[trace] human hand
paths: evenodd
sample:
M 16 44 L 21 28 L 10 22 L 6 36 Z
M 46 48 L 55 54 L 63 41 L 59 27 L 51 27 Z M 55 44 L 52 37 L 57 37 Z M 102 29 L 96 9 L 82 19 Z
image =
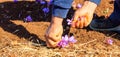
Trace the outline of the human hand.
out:
M 58 43 L 58 41 L 59 43 L 62 37 L 63 30 L 62 23 L 63 19 L 58 17 L 53 17 L 51 23 L 46 32 L 46 35 L 45 33 L 47 47 L 52 47 L 53 48 L 57 47 Z
M 89 25 L 93 17 L 93 12 L 94 14 L 95 8 L 98 6 L 94 3 L 89 1 L 85 1 L 84 5 L 82 7 L 76 11 L 73 18 L 72 27 L 81 28 L 85 27 Z

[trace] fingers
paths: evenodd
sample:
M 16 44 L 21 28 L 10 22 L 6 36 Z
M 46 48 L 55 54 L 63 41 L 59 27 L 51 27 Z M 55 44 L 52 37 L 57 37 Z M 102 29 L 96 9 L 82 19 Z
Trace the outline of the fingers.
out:
M 84 18 L 81 17 L 80 22 L 79 20 L 79 24 L 80 24 L 78 28 L 83 28 L 84 26 L 84 21 L 85 23 Z
M 76 28 L 79 28 L 80 22 L 78 21 L 77 20 L 75 26 L 76 24 Z
M 86 21 L 85 22 L 85 26 L 88 26 L 92 20 L 93 16 L 87 15 L 85 19 Z
M 76 22 L 74 20 L 71 25 L 71 26 L 75 28 L 76 26 Z
M 81 18 L 77 18 L 77 20 L 73 21 L 71 26 L 73 27 L 80 28 L 86 27 L 87 21 L 86 23 L 86 18 L 84 17 L 79 17 Z
M 46 43 L 47 47 L 51 47 L 51 45 L 47 38 L 46 39 Z
M 52 29 L 54 29 L 50 27 L 46 33 L 45 35 L 47 47 L 49 47 L 56 48 L 58 44 L 58 42 L 61 40 L 62 36 L 61 38 L 63 31 L 62 27 L 61 27 L 58 29 L 50 30 Z
M 87 27 L 88 21 L 87 23 L 87 18 L 84 18 L 84 24 L 83 22 L 84 27 Z
M 60 36 L 59 36 L 50 35 L 46 36 L 46 41 L 47 47 L 53 47 L 53 48 L 57 47 L 57 43 L 60 41 L 57 39 L 60 39 Z
M 48 39 L 47 46 L 48 47 L 53 47 L 53 48 L 57 47 L 57 45 L 59 41 L 55 42 L 50 39 Z
M 79 12 L 75 12 L 74 19 L 73 17 L 72 27 L 81 28 L 83 28 L 83 24 L 84 20 L 82 20 L 83 18 L 77 13 Z

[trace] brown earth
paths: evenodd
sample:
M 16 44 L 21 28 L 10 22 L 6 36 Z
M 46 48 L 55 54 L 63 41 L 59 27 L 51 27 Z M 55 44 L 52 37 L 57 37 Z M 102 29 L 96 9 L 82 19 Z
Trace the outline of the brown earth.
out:
M 120 57 L 120 34 L 119 34 L 115 32 L 111 32 L 103 31 L 105 32 L 96 31 L 89 29 L 89 27 L 82 29 L 69 28 L 69 26 L 64 26 L 64 34 L 68 33 L 68 34 L 72 33 L 75 37 L 76 40 L 77 38 L 77 43 L 72 46 L 71 46 L 64 48 L 58 49 L 60 48 L 53 49 L 47 48 L 45 44 L 44 39 L 45 39 L 44 34 L 46 30 L 49 25 L 50 18 L 51 12 L 45 16 L 43 12 L 42 13 L 42 8 L 46 7 L 46 5 L 40 5 L 39 3 L 31 2 L 22 2 L 24 1 L 16 3 L 10 2 L 6 2 L 0 4 L 0 42 L 0 57 Z M 111 0 L 102 0 L 101 4 L 96 9 L 94 18 L 98 18 L 98 19 L 102 18 L 106 18 L 112 13 L 113 9 L 113 3 L 115 3 Z M 25 22 L 23 21 L 24 19 L 27 15 L 31 15 L 33 19 L 33 21 L 31 22 Z M 111 45 L 105 43 L 105 40 L 109 38 L 113 40 L 113 44 Z M 73 13 L 72 9 L 68 14 L 68 18 L 72 18 L 69 16 L 73 14 Z M 78 2 L 76 3 L 82 3 L 82 1 L 75 0 Z M 1 1 L 3 2 L 3 0 L 0 1 L 1 3 Z

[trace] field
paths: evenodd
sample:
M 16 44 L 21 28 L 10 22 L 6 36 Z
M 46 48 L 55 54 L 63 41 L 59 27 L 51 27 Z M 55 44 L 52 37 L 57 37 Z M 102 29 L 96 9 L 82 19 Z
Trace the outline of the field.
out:
M 54 48 L 56 49 L 47 48 L 45 43 L 45 39 L 44 35 L 46 30 L 50 23 L 51 15 L 51 7 L 49 13 L 45 15 L 43 11 L 42 12 L 42 8 L 46 7 L 48 5 L 42 5 L 33 1 L 30 2 L 26 1 L 22 1 L 14 3 L 15 2 L 9 2 L 6 0 L 6 2 L 2 2 L 5 0 L 1 0 L 2 3 L 0 3 L 0 57 L 120 57 L 120 34 L 116 32 L 112 32 L 104 31 L 105 32 L 100 31 L 96 31 L 92 30 L 88 27 L 83 29 L 70 28 L 69 26 L 66 26 L 66 19 L 65 19 L 63 24 L 65 24 L 64 27 L 64 34 L 73 34 L 77 40 L 77 44 L 76 42 L 73 46 L 71 46 L 64 48 Z M 94 18 L 102 19 L 103 18 L 107 19 L 109 15 L 113 12 L 114 6 L 113 8 L 114 1 L 112 0 L 102 0 L 100 4 L 97 8 L 95 12 Z M 32 17 L 33 21 L 31 22 L 24 22 L 24 19 L 29 15 Z M 71 9 L 68 14 L 67 18 L 71 18 L 72 14 L 73 16 L 74 11 Z M 113 40 L 113 44 L 111 45 L 107 43 L 106 42 L 106 41 L 108 38 Z M 83 1 L 76 0 L 77 3 L 83 3 Z

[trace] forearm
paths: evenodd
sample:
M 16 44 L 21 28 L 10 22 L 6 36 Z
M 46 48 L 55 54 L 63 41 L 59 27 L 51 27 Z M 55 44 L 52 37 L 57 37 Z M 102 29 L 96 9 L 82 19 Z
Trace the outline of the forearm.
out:
M 90 8 L 87 10 L 90 10 L 95 11 L 95 10 L 97 6 L 97 4 L 93 2 L 89 1 L 85 1 L 83 6 L 84 8 L 85 9 Z
M 52 16 L 51 24 L 62 25 L 63 19 L 63 18 L 58 17 L 54 16 Z

